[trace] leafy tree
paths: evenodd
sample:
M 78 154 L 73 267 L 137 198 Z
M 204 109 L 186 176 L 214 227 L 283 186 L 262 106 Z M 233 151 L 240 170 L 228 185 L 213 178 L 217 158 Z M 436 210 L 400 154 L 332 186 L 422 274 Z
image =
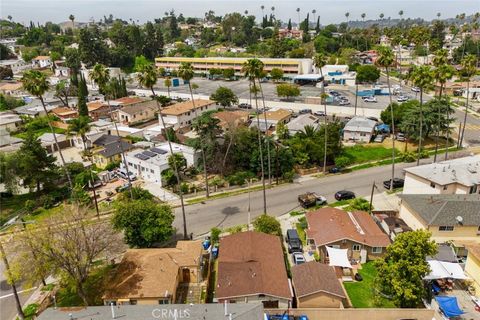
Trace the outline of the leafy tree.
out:
M 126 202 L 119 202 L 116 206 L 114 215 L 112 219 L 112 223 L 115 229 L 123 231 L 125 242 L 131 247 L 140 247 L 138 248 L 151 247 L 153 244 L 167 241 L 172 235 L 174 231 L 172 224 L 174 220 L 174 216 L 171 208 L 167 205 L 157 204 L 147 200 L 135 200 Z
M 380 75 L 380 71 L 376 66 L 372 65 L 361 65 L 357 67 L 357 73 L 356 78 L 357 82 L 362 83 L 373 83 L 377 81 L 379 79 Z
M 284 75 L 284 71 L 282 69 L 278 68 L 272 68 L 271 72 L 270 70 L 270 75 L 272 79 L 273 80 L 275 81 L 282 80 Z
M 282 234 L 280 222 L 274 217 L 266 214 L 261 214 L 263 215 L 258 216 L 253 222 L 254 229 L 255 231 L 273 235 L 280 236 Z
M 210 236 L 212 244 L 218 243 L 219 241 L 219 237 L 222 231 L 222 230 L 216 227 L 213 227 L 210 232 Z
M 132 192 L 123 191 L 118 195 L 117 200 L 121 202 L 127 201 L 131 200 L 132 194 L 134 200 L 141 200 L 152 201 L 154 200 L 154 196 L 147 190 L 140 187 L 132 187 L 131 190 Z
M 81 184 L 76 182 L 76 184 L 71 194 L 71 199 L 72 199 L 74 203 L 78 203 L 82 206 L 87 207 L 91 204 L 91 199 L 87 191 L 85 191 L 84 186 L 87 184 Z M 86 181 L 84 181 L 88 184 L 89 179 L 90 180 L 89 176 L 88 176 L 81 174 L 75 177 L 75 182 L 77 179 L 81 180 L 83 180 L 78 177 L 85 177 Z
M 134 70 L 134 71 L 138 72 L 144 68 L 145 66 L 150 64 L 150 63 L 145 56 L 142 55 L 140 56 L 135 57 Z
M 280 97 L 285 97 L 288 99 L 299 96 L 300 94 L 300 89 L 295 85 L 285 83 L 283 84 L 278 84 L 276 87 L 277 95 Z
M 70 96 L 70 88 L 66 80 L 60 80 L 55 86 L 55 97 L 59 98 L 64 106 L 69 106 L 68 99 L 69 94 Z
M 18 99 L 9 95 L 0 94 L 0 111 L 6 111 L 14 109 L 21 106 L 25 105 L 25 103 L 23 99 Z
M 77 109 L 79 116 L 88 117 L 89 115 L 88 111 L 87 102 L 88 91 L 86 86 L 86 82 L 83 76 L 84 75 L 80 75 L 80 78 L 78 82 L 78 90 L 77 94 L 78 98 L 78 102 Z M 87 93 L 84 92 L 87 90 Z
M 15 54 L 10 51 L 10 49 L 3 44 L 0 44 L 0 58 L 1 56 L 3 60 L 13 59 L 16 58 Z
M 277 125 L 276 128 L 275 132 L 277 136 L 280 140 L 288 139 L 289 135 L 289 131 L 287 126 L 282 122 Z
M 225 108 L 225 107 L 229 107 L 233 105 L 234 104 L 238 103 L 238 98 L 231 89 L 226 87 L 220 86 L 215 92 L 211 94 L 210 99 L 214 101 L 218 104 Z
M 81 61 L 85 63 L 88 66 L 92 66 L 97 63 L 108 64 L 109 58 L 109 54 L 107 46 L 104 41 L 103 37 L 99 28 L 96 24 L 92 26 L 87 28 L 80 29 L 78 41 L 79 47 L 79 54 Z
M 162 181 L 162 185 L 163 184 L 167 186 L 172 186 L 179 183 L 179 179 L 177 179 L 177 175 L 176 175 L 175 171 L 170 168 L 168 169 L 166 169 L 161 172 Z M 180 188 L 180 185 L 177 186 Z
M 170 168 L 175 168 L 175 167 L 180 171 L 178 172 L 183 172 L 186 170 L 187 166 L 187 162 L 183 154 L 179 153 L 173 153 L 175 154 L 169 156 L 168 159 L 168 163 Z
M 226 68 L 228 69 L 223 69 L 222 74 L 224 79 L 231 79 L 235 76 L 235 72 L 233 68 Z
M 396 237 L 394 242 L 387 247 L 387 251 L 385 256 L 375 261 L 377 269 L 377 275 L 374 281 L 376 287 L 379 292 L 393 296 L 393 301 L 397 307 L 406 308 L 416 308 L 421 304 L 421 300 L 425 295 L 425 287 L 422 279 L 429 273 L 430 269 L 426 259 L 427 256 L 434 256 L 437 252 L 437 246 L 434 241 L 430 240 L 430 232 L 423 230 L 414 231 L 403 233 Z
M 4 184 L 6 190 L 12 193 L 17 190 L 19 174 L 17 164 L 18 163 L 17 159 L 18 153 L 6 153 L 0 152 L 0 183 Z
M 147 22 L 145 26 L 145 33 L 143 49 L 143 55 L 148 59 L 152 60 L 155 58 L 163 55 L 164 40 L 162 28 L 160 24 L 152 24 L 151 22 Z
M 392 110 L 389 110 L 393 107 L 393 119 L 395 123 L 399 126 L 403 122 L 406 111 L 414 108 L 418 108 L 419 102 L 418 100 L 411 100 L 401 103 L 397 103 L 395 102 L 390 105 L 384 110 L 381 113 L 380 117 L 383 123 L 387 124 L 387 125 L 391 126 L 392 120 L 391 114 Z

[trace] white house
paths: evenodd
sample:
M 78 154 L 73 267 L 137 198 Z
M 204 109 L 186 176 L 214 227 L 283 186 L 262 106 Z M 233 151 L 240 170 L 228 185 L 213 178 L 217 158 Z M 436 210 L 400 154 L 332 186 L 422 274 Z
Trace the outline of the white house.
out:
M 475 155 L 462 158 L 435 163 L 413 167 L 405 169 L 405 182 L 403 192 L 405 194 L 471 194 L 480 193 L 480 155 Z
M 32 67 L 29 63 L 28 65 L 24 60 L 19 59 L 17 60 L 14 59 L 10 60 L 0 60 L 0 67 L 11 69 L 13 74 L 15 74 L 23 70 L 29 69 Z
M 367 118 L 358 116 L 351 119 L 345 126 L 343 130 L 343 139 L 346 141 L 351 141 L 369 143 L 371 140 L 375 130 L 376 122 Z
M 325 65 L 322 69 L 323 76 L 325 81 L 332 83 L 345 85 L 354 86 L 355 84 L 356 72 L 350 72 L 348 65 Z
M 195 99 L 195 107 L 194 109 L 192 101 L 187 101 L 174 104 L 165 108 L 161 111 L 166 125 L 171 125 L 175 130 L 186 127 L 190 126 L 196 114 L 199 116 L 203 113 L 209 111 L 218 109 L 218 107 L 214 101 L 209 100 Z M 159 120 L 159 124 L 162 125 L 160 118 Z
M 69 77 L 70 75 L 70 69 L 67 67 L 59 66 L 55 68 L 55 76 L 58 77 Z
M 128 166 L 128 170 L 142 179 L 146 181 L 162 184 L 161 172 L 169 168 L 168 159 L 171 153 L 167 142 L 148 149 L 146 150 L 140 149 L 127 153 L 125 157 Z M 183 145 L 175 143 L 172 144 L 173 153 L 181 153 L 185 158 L 188 166 L 196 166 L 199 156 L 199 154 L 193 148 Z
M 52 61 L 50 57 L 48 56 L 37 56 L 31 60 L 32 66 L 32 68 L 48 68 L 52 66 Z
M 22 122 L 22 119 L 16 114 L 9 112 L 0 112 L 0 129 L 4 129 L 9 132 L 16 131 L 19 126 Z

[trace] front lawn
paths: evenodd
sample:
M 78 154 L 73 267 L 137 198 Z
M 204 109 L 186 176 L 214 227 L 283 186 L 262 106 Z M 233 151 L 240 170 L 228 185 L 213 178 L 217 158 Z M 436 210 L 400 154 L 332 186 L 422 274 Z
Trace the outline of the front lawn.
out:
M 372 146 L 357 145 L 349 147 L 345 147 L 342 152 L 342 155 L 348 157 L 351 161 L 352 164 L 359 164 L 367 162 L 386 159 L 392 157 L 392 149 L 381 146 Z
M 362 265 L 362 269 L 359 269 L 359 274 L 363 277 L 363 281 L 357 282 L 345 282 L 343 283 L 352 304 L 356 308 L 372 308 L 376 307 L 385 308 L 395 308 L 393 302 L 382 297 L 379 298 L 379 303 L 377 306 L 375 303 L 373 282 L 376 275 L 376 269 L 373 262 L 371 261 Z

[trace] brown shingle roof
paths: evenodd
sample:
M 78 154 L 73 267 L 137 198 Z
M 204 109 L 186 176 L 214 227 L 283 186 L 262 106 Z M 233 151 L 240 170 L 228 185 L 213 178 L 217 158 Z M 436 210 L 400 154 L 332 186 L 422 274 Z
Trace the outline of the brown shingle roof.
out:
M 87 107 L 89 112 L 91 112 L 99 109 L 105 106 L 108 106 L 102 101 L 97 101 L 93 102 L 87 103 Z
M 162 110 L 162 114 L 167 115 L 172 115 L 176 116 L 194 110 L 193 107 L 192 101 L 184 101 L 186 102 L 177 103 L 173 105 L 167 107 Z M 195 108 L 198 109 L 205 106 L 208 106 L 215 103 L 214 101 L 208 100 L 199 99 L 195 99 Z
M 248 119 L 250 114 L 248 111 L 244 111 L 238 110 L 240 111 L 223 111 L 216 113 L 215 113 L 214 117 L 220 120 L 219 125 L 224 128 L 234 127 L 240 124 L 240 123 L 248 121 Z
M 132 104 L 139 103 L 146 100 L 139 97 L 124 97 L 111 101 L 113 102 L 124 106 Z
M 77 111 L 73 109 L 65 107 L 58 107 L 53 109 L 52 108 L 51 112 L 59 116 L 73 116 L 77 115 Z
M 327 207 L 306 213 L 308 228 L 306 231 L 307 237 L 314 240 L 317 246 L 321 246 L 345 239 L 349 239 L 355 242 L 367 245 L 373 247 L 386 247 L 390 242 L 388 237 L 376 224 L 367 212 L 360 211 L 356 211 L 349 213 L 339 209 Z M 358 228 L 355 224 L 358 223 Z
M 276 121 L 280 121 L 286 119 L 293 113 L 288 110 L 283 109 L 279 109 L 277 110 L 271 111 L 267 111 L 265 114 L 267 120 Z M 264 119 L 264 115 L 260 115 L 260 119 Z
M 322 292 L 337 296 L 341 298 L 345 298 L 345 294 L 339 281 L 337 278 L 334 267 L 314 261 L 311 261 L 306 263 L 294 266 L 291 270 L 292 274 L 292 280 L 295 291 L 298 298 L 310 295 L 315 293 Z
M 216 292 L 216 297 L 220 299 L 253 295 L 263 294 L 288 299 L 292 297 L 285 267 L 282 245 L 279 237 L 258 232 L 248 231 L 249 232 L 238 233 L 225 237 L 220 240 L 220 252 L 218 262 L 218 276 Z
M 149 110 L 155 110 L 157 106 L 155 101 L 151 100 L 152 101 L 147 101 L 140 103 L 127 105 L 123 107 L 119 110 L 130 115 L 137 114 L 144 111 Z
M 199 265 L 199 258 L 202 252 L 201 241 L 179 241 L 176 248 L 144 249 L 131 249 L 127 251 L 117 269 L 109 287 L 105 291 L 104 299 L 119 299 L 152 298 L 167 297 L 175 291 L 180 268 Z

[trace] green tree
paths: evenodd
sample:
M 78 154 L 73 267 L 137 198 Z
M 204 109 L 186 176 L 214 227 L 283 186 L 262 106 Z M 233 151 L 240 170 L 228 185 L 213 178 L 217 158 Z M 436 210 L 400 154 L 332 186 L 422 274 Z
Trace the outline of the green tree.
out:
M 98 26 L 94 25 L 89 27 L 80 29 L 78 40 L 79 48 L 79 56 L 82 62 L 86 64 L 88 67 L 92 66 L 97 63 L 102 64 L 108 64 L 109 60 L 109 54 L 108 49 L 103 36 Z
M 0 111 L 6 111 L 14 109 L 21 106 L 25 105 L 25 103 L 22 99 L 18 99 L 12 96 L 8 95 L 0 94 Z
M 49 84 L 45 73 L 43 73 L 37 70 L 29 70 L 24 73 L 22 79 L 23 86 L 26 91 L 35 96 L 39 98 L 43 108 L 46 115 L 48 114 L 43 96 L 49 89 Z M 49 127 L 54 139 L 56 148 L 59 155 L 62 163 L 62 167 L 64 168 L 71 191 L 73 186 L 70 174 L 66 166 L 66 163 L 62 151 L 59 146 L 55 131 L 51 123 L 50 118 L 47 117 Z
M 280 236 L 282 235 L 281 227 L 280 223 L 275 217 L 264 214 L 259 216 L 253 221 L 253 222 L 254 229 L 255 231 L 273 235 Z
M 131 247 L 136 247 L 141 248 L 150 247 L 156 243 L 161 243 L 167 241 L 173 235 L 174 229 L 172 225 L 174 218 L 171 207 L 167 205 L 159 204 L 146 200 L 132 200 L 134 201 L 120 202 L 116 204 L 115 211 L 112 221 L 114 228 L 123 232 L 125 242 Z
M 288 99 L 299 96 L 300 94 L 300 89 L 295 85 L 284 83 L 282 84 L 278 84 L 276 87 L 277 95 L 280 97 L 285 97 Z
M 59 98 L 64 106 L 69 106 L 68 99 L 68 97 L 70 93 L 70 89 L 68 84 L 66 80 L 60 80 L 55 86 L 55 97 Z
M 228 80 L 232 79 L 235 75 L 235 72 L 233 68 L 226 68 L 228 69 L 223 69 L 222 74 L 224 79 L 228 79 Z
M 414 231 L 403 233 L 396 237 L 394 242 L 387 247 L 387 251 L 385 256 L 375 261 L 377 269 L 377 275 L 374 281 L 377 290 L 381 293 L 393 296 L 393 300 L 396 306 L 402 308 L 416 308 L 421 304 L 421 300 L 425 295 L 425 287 L 422 279 L 429 273 L 430 269 L 426 259 L 427 256 L 434 256 L 437 252 L 437 246 L 434 241 L 430 240 L 430 232 L 422 230 Z
M 362 83 L 373 83 L 377 81 L 379 79 L 380 75 L 380 71 L 376 66 L 372 65 L 362 65 L 358 66 L 356 71 L 357 73 L 356 78 L 357 82 Z
M 170 78 L 166 78 L 165 80 L 164 78 L 164 86 L 167 87 L 167 92 L 169 98 L 170 96 L 170 87 L 172 86 L 172 82 Z
M 150 60 L 149 62 L 146 57 L 142 55 L 135 57 L 134 70 L 134 71 L 138 72 L 143 69 L 146 65 L 150 64 Z
M 211 94 L 210 99 L 214 101 L 218 104 L 225 108 L 225 107 L 229 107 L 233 105 L 238 103 L 238 98 L 231 89 L 226 87 L 220 86 L 221 87 L 217 88 L 215 92 Z
M 88 117 L 89 113 L 88 112 L 87 100 L 88 92 L 85 79 L 82 74 L 81 76 L 80 74 L 80 78 L 78 81 L 78 88 L 77 92 L 78 100 L 77 110 L 80 117 L 81 116 Z
M 382 111 L 380 117 L 383 123 L 387 124 L 387 125 L 391 126 L 392 122 L 391 111 L 393 106 L 393 119 L 397 126 L 401 126 L 404 121 L 404 117 L 407 110 L 414 108 L 418 108 L 419 102 L 418 100 L 411 100 L 401 103 L 392 102 L 394 103 L 388 106 L 385 110 Z
M 169 156 L 168 159 L 168 163 L 171 169 L 176 167 L 180 172 L 184 172 L 186 170 L 187 166 L 187 162 L 183 154 L 179 153 L 173 153 L 175 154 Z
M 271 72 L 270 70 L 270 75 L 272 79 L 272 80 L 277 81 L 282 80 L 284 75 L 284 71 L 282 69 L 278 68 L 272 68 Z
M 461 64 L 462 68 L 460 72 L 462 78 L 467 81 L 467 97 L 465 106 L 464 119 L 460 137 L 458 147 L 461 147 L 463 143 L 466 124 L 469 104 L 470 87 L 470 83 L 471 79 L 476 73 L 476 68 L 477 58 L 473 55 L 470 54 L 461 59 Z

